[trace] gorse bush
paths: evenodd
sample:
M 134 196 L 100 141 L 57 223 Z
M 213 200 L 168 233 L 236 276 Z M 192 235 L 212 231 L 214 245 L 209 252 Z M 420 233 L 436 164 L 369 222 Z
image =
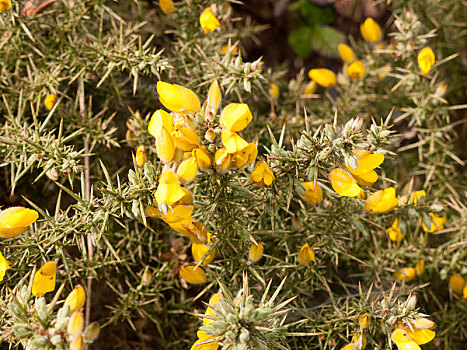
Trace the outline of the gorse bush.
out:
M 371 1 L 358 3 L 364 14 L 359 23 L 349 20 L 348 33 L 318 21 L 323 12 L 330 22 L 337 16 L 349 17 L 344 4 L 318 6 L 306 1 L 249 2 L 205 0 L 116 1 L 0 0 L 0 172 L 2 188 L 0 223 L 0 348 L 38 349 L 239 349 L 399 349 L 460 348 L 467 337 L 467 226 L 464 111 L 465 62 L 460 56 L 465 37 L 462 1 L 390 1 L 376 5 Z M 273 55 L 263 44 L 261 35 L 271 29 L 264 20 L 268 15 L 293 19 L 313 17 L 310 43 L 302 46 L 303 26 L 288 39 L 294 49 L 307 54 L 278 66 L 269 66 L 250 49 L 259 46 L 263 56 Z

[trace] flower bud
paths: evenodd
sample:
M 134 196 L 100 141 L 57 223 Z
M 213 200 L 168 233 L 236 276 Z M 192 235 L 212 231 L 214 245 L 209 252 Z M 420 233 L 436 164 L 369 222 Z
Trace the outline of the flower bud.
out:
M 264 250 L 264 246 L 262 242 L 258 240 L 258 244 L 253 243 L 250 248 L 249 255 L 249 261 L 252 262 L 258 261 L 262 257 Z
M 462 294 L 465 283 L 465 281 L 463 277 L 457 274 L 453 274 L 455 275 L 451 275 L 449 279 L 449 286 L 455 293 Z
M 301 248 L 298 255 L 298 262 L 301 264 L 306 264 L 312 261 L 315 261 L 315 257 L 314 253 L 308 243 L 305 243 Z
M 86 343 L 90 343 L 97 339 L 97 338 L 99 335 L 100 331 L 100 327 L 98 323 L 97 322 L 93 322 L 87 326 L 84 332 L 84 340 Z
M 380 26 L 371 18 L 368 18 L 361 24 L 360 29 L 363 39 L 370 42 L 378 42 L 381 38 L 382 34 Z
M 207 34 L 212 31 L 216 30 L 220 25 L 220 23 L 216 17 L 215 16 L 211 8 L 206 8 L 201 14 L 199 18 L 199 20 L 200 24 L 203 29 L 204 33 Z
M 175 9 L 172 0 L 159 0 L 159 4 L 162 11 L 166 14 L 171 14 L 175 12 Z
M 207 106 L 210 107 L 212 113 L 215 115 L 221 103 L 222 97 L 222 96 L 219 84 L 217 80 L 214 80 L 214 81 L 211 85 L 209 90 L 206 102 L 207 102 Z
M 69 350 L 80 350 L 84 349 L 83 339 L 81 335 L 75 337 L 70 344 Z
M 364 329 L 368 328 L 370 324 L 370 317 L 366 314 L 361 316 L 360 317 L 359 322 L 360 326 Z
M 81 311 L 75 311 L 70 317 L 68 322 L 67 329 L 67 333 L 71 336 L 76 336 L 81 334 L 84 328 L 84 317 Z
M 56 102 L 57 98 L 58 97 L 54 94 L 48 94 L 44 101 L 44 104 L 48 110 L 51 110 L 54 106 Z
M 68 305 L 70 310 L 70 314 L 72 314 L 76 311 L 80 310 L 84 305 L 86 296 L 84 288 L 80 285 L 78 285 L 74 287 L 74 288 L 67 297 L 65 301 L 65 305 Z
M 320 69 L 311 69 L 308 74 L 310 78 L 318 84 L 326 88 L 327 87 L 333 86 L 337 84 L 336 76 L 334 72 L 328 69 L 322 68 L 318 68 Z
M 176 84 L 170 84 L 165 82 L 159 81 L 157 84 L 157 91 L 159 95 L 159 99 L 162 104 L 168 109 L 174 112 L 179 113 L 186 113 L 188 114 L 198 112 L 201 106 L 198 98 L 194 92 L 188 89 L 183 87 Z
M 353 51 L 348 45 L 341 43 L 338 45 L 338 49 L 339 55 L 344 62 L 349 63 L 350 63 L 356 60 L 355 55 Z
M 143 145 L 139 145 L 136 152 L 136 162 L 138 167 L 142 168 L 146 162 L 147 160 L 147 156 L 146 147 Z

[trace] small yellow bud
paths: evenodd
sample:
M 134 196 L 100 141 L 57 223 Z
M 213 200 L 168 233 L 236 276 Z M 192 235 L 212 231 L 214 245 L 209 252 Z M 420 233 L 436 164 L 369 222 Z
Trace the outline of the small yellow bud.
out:
M 315 256 L 313 251 L 307 242 L 301 248 L 298 255 L 298 262 L 301 264 L 306 264 L 310 262 L 311 261 L 315 261 Z
M 4 277 L 6 272 L 10 267 L 8 262 L 4 257 L 0 251 L 0 282 L 2 281 Z
M 233 103 L 226 106 L 221 112 L 220 121 L 223 126 L 231 131 L 237 132 L 242 130 L 246 128 L 253 118 L 249 108 L 247 104 Z
M 358 79 L 362 78 L 365 74 L 365 68 L 362 62 L 363 61 L 357 60 L 348 66 L 347 71 L 348 76 L 353 79 Z
M 214 80 L 210 87 L 207 98 L 206 103 L 207 101 L 207 106 L 210 107 L 213 114 L 216 114 L 217 110 L 221 104 L 222 96 L 221 90 L 219 84 L 217 80 Z
M 84 288 L 80 285 L 78 285 L 74 287 L 74 288 L 67 297 L 65 301 L 64 305 L 68 305 L 70 310 L 70 314 L 74 313 L 76 311 L 80 310 L 83 306 L 85 302 L 86 297 Z
M 309 95 L 313 94 L 316 90 L 318 86 L 316 82 L 312 80 L 310 82 L 309 81 L 305 87 L 304 93 L 305 95 Z
M 205 34 L 207 34 L 212 31 L 216 30 L 220 25 L 220 23 L 215 16 L 211 8 L 206 8 L 202 13 L 199 18 L 200 24 L 203 29 Z
M 424 273 L 425 269 L 425 261 L 422 259 L 418 261 L 416 266 L 415 268 L 417 276 L 421 276 Z
M 465 281 L 463 277 L 458 274 L 453 274 L 455 275 L 451 275 L 449 279 L 449 286 L 455 293 L 462 294 L 465 285 Z
M 193 257 L 196 262 L 200 262 L 204 255 L 209 251 L 210 247 L 211 246 L 207 245 L 194 243 L 192 245 L 192 253 Z M 204 260 L 202 264 L 202 266 L 206 266 L 207 265 L 214 260 L 216 253 L 216 248 L 214 248 Z
M 420 53 L 418 55 L 418 63 L 423 75 L 425 76 L 428 74 L 435 62 L 435 56 L 431 48 L 427 47 L 423 49 L 422 49 Z
M 258 240 L 258 244 L 253 243 L 251 246 L 249 253 L 249 260 L 250 262 L 254 262 L 260 259 L 261 259 L 262 256 L 264 251 L 264 246 L 262 242 Z
M 69 350 L 80 350 L 84 349 L 83 339 L 81 335 L 75 337 L 70 344 Z
M 172 0 L 159 0 L 159 3 L 162 11 L 166 14 L 170 14 L 174 13 L 175 9 Z
M 467 283 L 466 283 L 463 289 L 463 299 L 467 299 Z
M 144 165 L 147 161 L 147 156 L 146 147 L 143 145 L 139 145 L 136 152 L 136 162 L 138 167 L 143 167 Z
M 143 272 L 142 279 L 142 281 L 143 285 L 147 286 L 148 285 L 151 283 L 153 275 L 152 272 L 147 269 Z
M 35 273 L 33 281 L 32 294 L 37 297 L 40 297 L 47 293 L 52 291 L 55 289 L 56 277 L 56 264 L 53 262 L 47 262 Z
M 37 220 L 39 215 L 37 211 L 29 209 L 22 207 L 10 207 L 0 212 L 0 238 L 11 238 L 17 236 L 21 234 L 28 229 L 29 226 Z
M 333 86 L 337 84 L 336 74 L 332 71 L 328 69 L 322 68 L 318 68 L 320 69 L 311 69 L 308 74 L 310 78 L 318 84 L 326 88 L 327 87 Z
M 274 83 L 271 83 L 269 87 L 269 95 L 270 95 L 272 99 L 278 99 L 280 94 L 280 90 L 278 85 Z
M 379 25 L 371 18 L 367 18 L 360 26 L 360 30 L 363 38 L 367 41 L 372 42 L 377 42 L 381 39 L 382 35 L 381 29 Z
M 58 97 L 54 94 L 50 94 L 48 95 L 47 95 L 44 101 L 44 104 L 48 110 L 51 110 L 54 106 L 56 102 L 57 98 Z
M 356 60 L 355 55 L 352 49 L 348 45 L 341 43 L 338 46 L 338 51 L 341 58 L 344 62 L 349 63 L 350 63 Z
M 360 317 L 359 322 L 360 326 L 364 329 L 368 328 L 370 324 L 370 317 L 366 314 L 361 316 Z
M 67 333 L 71 336 L 76 336 L 80 335 L 83 331 L 84 327 L 84 317 L 81 311 L 74 311 L 76 312 L 72 313 L 68 321 L 67 329 Z
M 204 283 L 206 280 L 206 274 L 204 270 L 200 267 L 199 267 L 195 269 L 195 266 L 191 265 L 189 266 L 185 266 L 181 268 L 179 273 L 181 278 L 182 278 L 189 283 L 193 284 L 197 284 Z

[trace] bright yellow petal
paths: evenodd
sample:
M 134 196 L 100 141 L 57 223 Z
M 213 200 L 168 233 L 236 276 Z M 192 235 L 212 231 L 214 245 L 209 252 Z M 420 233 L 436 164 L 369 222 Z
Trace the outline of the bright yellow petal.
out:
M 56 266 L 54 262 L 47 262 L 35 273 L 33 281 L 32 294 L 37 297 L 40 297 L 47 293 L 52 291 L 55 289 L 56 277 Z
M 189 265 L 191 266 L 185 266 L 180 269 L 180 277 L 182 278 L 189 283 L 193 284 L 197 284 L 204 283 L 206 280 L 206 274 L 203 269 L 199 266 L 195 271 L 195 266 Z
M 211 247 L 208 245 L 193 243 L 192 246 L 192 253 L 193 257 L 196 262 L 200 262 L 201 260 Z M 201 266 L 205 266 L 214 260 L 216 253 L 216 248 L 214 248 L 204 260 Z
M 406 331 L 409 337 L 419 345 L 422 345 L 431 341 L 435 336 L 435 332 L 431 330 L 427 329 L 416 329 L 413 331 L 408 328 L 407 327 Z

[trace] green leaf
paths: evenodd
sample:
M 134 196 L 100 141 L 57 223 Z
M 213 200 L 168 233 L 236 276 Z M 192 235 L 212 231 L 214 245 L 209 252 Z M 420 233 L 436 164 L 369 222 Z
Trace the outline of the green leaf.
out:
M 321 26 L 314 29 L 311 36 L 311 46 L 325 56 L 338 57 L 338 52 L 337 47 L 339 43 L 345 42 L 345 37 L 342 33 L 331 27 L 327 26 Z
M 314 4 L 307 0 L 300 0 L 300 13 L 301 15 L 311 27 L 317 26 L 323 23 L 331 23 L 334 19 L 334 14 L 332 8 L 329 6 L 319 6 Z
M 297 55 L 304 59 L 310 56 L 311 52 L 312 52 L 311 39 L 313 31 L 310 27 L 300 27 L 290 32 L 288 39 L 289 44 Z

